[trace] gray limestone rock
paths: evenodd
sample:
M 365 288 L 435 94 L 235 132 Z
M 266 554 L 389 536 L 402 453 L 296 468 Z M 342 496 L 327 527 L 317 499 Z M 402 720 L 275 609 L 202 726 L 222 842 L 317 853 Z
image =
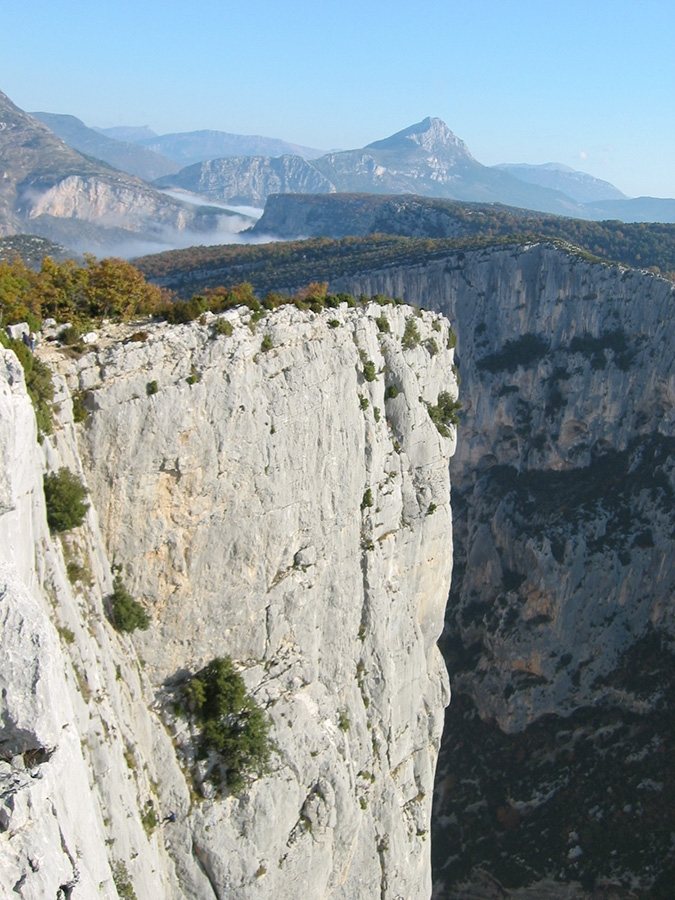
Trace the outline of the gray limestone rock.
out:
M 456 396 L 451 350 L 402 349 L 401 338 L 412 309 L 371 307 L 364 310 L 337 309 L 321 315 L 285 307 L 249 328 L 249 311 L 230 311 L 234 334 L 213 338 L 209 325 L 149 326 L 145 343 L 108 343 L 74 361 L 47 347 L 39 351 L 54 366 L 58 425 L 40 448 L 20 366 L 4 351 L 0 371 L 0 519 L 2 735 L 0 834 L 5 860 L 3 888 L 33 898 L 67 893 L 75 899 L 133 890 L 139 898 L 282 897 L 300 888 L 310 898 L 428 897 L 431 890 L 429 835 L 433 775 L 449 688 L 437 646 L 451 573 L 448 459 L 454 450 L 454 428 L 443 438 L 427 413 L 443 390 Z M 194 733 L 172 703 L 181 680 L 218 654 L 232 656 L 250 692 L 268 713 L 275 747 L 268 773 L 236 795 L 220 794 L 204 777 Z M 48 535 L 41 472 L 65 465 L 86 480 L 92 505 L 83 526 L 58 538 Z M 125 584 L 151 615 L 150 629 L 130 637 L 116 634 L 107 621 L 106 599 L 112 587 L 111 560 L 121 567 Z M 417 321 L 421 337 L 447 345 L 448 323 L 425 313 Z M 72 389 L 87 391 L 88 421 L 75 426 L 69 398 Z M 375 318 L 387 315 L 392 334 L 381 334 Z M 401 392 L 386 400 L 385 388 L 395 381 Z

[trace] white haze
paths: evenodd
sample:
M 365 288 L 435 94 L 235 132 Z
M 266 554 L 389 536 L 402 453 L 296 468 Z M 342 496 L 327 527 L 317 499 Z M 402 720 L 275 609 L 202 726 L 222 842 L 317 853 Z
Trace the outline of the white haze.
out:
M 160 230 L 153 228 L 153 235 L 132 232 L 118 240 L 113 239 L 93 246 L 85 240 L 69 241 L 70 246 L 79 253 L 92 252 L 97 256 L 113 256 L 129 259 L 176 249 L 184 249 L 194 246 L 207 246 L 231 244 L 257 244 L 274 242 L 279 239 L 263 235 L 253 235 L 248 231 L 262 215 L 263 210 L 255 207 L 229 205 L 211 201 L 197 195 L 177 190 L 163 190 L 164 194 L 192 206 L 213 207 L 223 210 L 223 215 L 218 216 L 218 226 L 210 230 L 176 229 L 167 227 Z M 99 220 L 98 224 L 106 224 Z
M 237 206 L 214 200 L 210 198 L 190 192 L 178 189 L 161 189 L 160 192 L 175 199 L 194 205 L 216 207 L 243 215 L 256 220 L 262 216 L 264 209 L 251 206 Z

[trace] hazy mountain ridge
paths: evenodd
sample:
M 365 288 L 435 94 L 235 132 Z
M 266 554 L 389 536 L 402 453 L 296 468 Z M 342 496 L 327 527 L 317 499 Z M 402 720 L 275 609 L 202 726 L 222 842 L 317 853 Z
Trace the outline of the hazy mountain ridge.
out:
M 144 140 L 157 138 L 158 136 L 152 129 L 147 126 L 120 126 L 105 128 L 93 126 L 93 130 L 101 134 L 122 142 L 140 143 Z
M 257 156 L 277 157 L 284 155 L 296 155 L 308 160 L 321 155 L 324 151 L 305 147 L 274 138 L 259 136 L 233 134 L 212 130 L 199 130 L 192 132 L 173 133 L 141 139 L 137 143 L 176 162 L 183 167 L 205 161 L 224 157 Z
M 217 203 L 262 206 L 270 195 L 358 192 L 376 195 L 401 194 L 491 203 L 587 219 L 675 220 L 675 201 L 650 198 L 578 201 L 581 196 L 623 196 L 610 185 L 557 165 L 514 167 L 526 180 L 514 177 L 507 169 L 484 166 L 474 159 L 466 145 L 439 118 L 429 118 L 358 150 L 334 152 L 308 161 L 309 150 L 271 139 L 205 131 L 155 137 L 145 128 L 108 130 L 118 135 L 134 137 L 134 142 L 122 143 L 85 126 L 74 117 L 39 114 L 88 155 L 69 151 L 45 130 L 33 136 L 43 151 L 26 168 L 26 140 L 20 146 L 3 135 L 2 157 L 7 177 L 0 198 L 0 233 L 32 232 L 75 248 L 129 255 L 151 249 L 153 243 L 183 246 L 196 243 L 212 243 L 244 226 L 225 211 L 194 207 L 152 190 L 151 186 L 134 183 L 111 164 L 139 172 L 146 178 L 173 164 L 136 147 L 163 140 L 181 159 L 269 149 L 266 156 L 223 156 L 198 163 L 154 180 L 155 187 L 182 189 Z M 443 236 L 455 233 L 439 212 L 431 218 L 426 210 L 424 227 L 409 209 L 395 214 L 382 215 L 370 229 L 400 234 Z M 256 228 L 256 234 L 279 234 L 285 237 L 363 233 L 363 220 L 352 229 L 347 221 L 331 222 L 331 207 L 293 233 L 288 223 L 280 225 L 278 204 L 274 229 L 264 230 L 270 215 Z M 572 197 L 549 185 L 568 187 Z M 273 155 L 291 148 L 293 154 Z
M 540 165 L 518 164 L 501 164 L 492 168 L 506 171 L 520 180 L 561 191 L 579 203 L 589 203 L 597 201 L 629 199 L 622 192 L 609 182 L 594 177 L 558 163 L 549 163 Z
M 610 183 L 555 163 L 538 166 L 507 164 L 495 167 L 484 166 L 473 157 L 465 144 L 439 118 L 426 118 L 419 123 L 360 149 L 327 153 L 306 163 L 323 175 L 328 187 L 325 193 L 407 194 L 482 203 L 495 203 L 558 215 L 593 220 L 611 218 L 639 221 L 675 222 L 675 201 L 650 198 L 629 199 Z M 259 157 L 241 157 L 223 168 L 222 180 L 218 181 L 212 160 L 207 176 L 204 164 L 162 179 L 161 185 L 178 185 L 198 193 L 203 180 L 208 180 L 211 195 L 221 199 L 260 204 L 267 198 L 262 190 L 267 183 L 268 197 L 279 182 L 270 160 Z M 298 179 L 290 171 L 280 192 L 291 194 L 306 194 L 307 174 Z M 294 237 L 306 236 L 306 232 L 297 232 Z
M 0 167 L 3 177 L 0 187 L 0 234 L 33 233 L 77 249 L 106 251 L 134 246 L 171 245 L 187 233 L 204 236 L 215 233 L 228 216 L 224 210 L 192 206 L 174 200 L 138 178 L 124 173 L 101 161 L 72 149 L 44 124 L 15 106 L 7 96 L 0 92 Z
M 309 193 L 328 193 L 334 190 L 333 185 L 314 167 L 299 155 L 274 157 L 234 157 L 210 160 L 184 168 L 177 175 L 170 175 L 156 181 L 157 186 L 180 188 L 193 192 L 210 200 L 262 207 L 270 194 Z
M 69 115 L 60 115 L 42 112 L 35 112 L 30 114 L 43 123 L 72 148 L 84 154 L 101 160 L 128 174 L 134 175 L 146 181 L 152 181 L 166 174 L 173 174 L 179 170 L 179 166 L 174 162 L 132 142 L 116 140 L 87 127 L 81 120 Z
M 329 153 L 307 162 L 325 179 L 328 191 L 372 193 L 377 194 L 407 193 L 480 201 L 498 201 L 527 208 L 541 209 L 559 214 L 575 214 L 578 204 L 560 192 L 521 181 L 504 172 L 482 165 L 472 157 L 463 141 L 456 137 L 440 119 L 427 118 L 421 122 L 362 149 Z M 261 204 L 260 186 L 264 181 L 264 169 L 273 167 L 269 160 L 256 157 L 243 157 L 230 164 L 221 186 L 210 180 L 212 193 L 218 192 L 222 199 L 245 198 L 247 203 Z M 195 166 L 189 172 L 163 178 L 161 186 L 179 185 L 197 192 L 203 177 L 201 167 Z M 305 193 L 306 172 L 301 179 L 288 177 L 284 193 Z M 271 171 L 267 181 L 273 185 L 275 176 Z M 238 174 L 235 181 L 232 174 L 234 168 Z

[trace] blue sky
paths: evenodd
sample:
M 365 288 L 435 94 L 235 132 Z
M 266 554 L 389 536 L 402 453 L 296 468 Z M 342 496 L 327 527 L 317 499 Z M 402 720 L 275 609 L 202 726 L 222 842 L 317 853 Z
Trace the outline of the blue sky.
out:
M 0 88 L 22 109 L 74 114 L 90 126 L 148 125 L 159 133 L 205 128 L 275 137 L 322 149 L 361 147 L 431 115 L 441 117 L 482 163 L 559 161 L 610 181 L 629 195 L 675 196 L 675 2 L 671 0 L 558 0 L 418 0 L 416 5 L 379 0 L 235 0 L 98 0 L 94 3 L 77 0 L 0 0 Z

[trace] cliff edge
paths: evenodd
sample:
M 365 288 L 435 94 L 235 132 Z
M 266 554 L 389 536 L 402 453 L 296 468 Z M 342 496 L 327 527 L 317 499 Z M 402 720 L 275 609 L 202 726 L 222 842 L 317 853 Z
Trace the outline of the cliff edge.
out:
M 126 344 L 109 342 L 75 360 L 49 353 L 56 375 L 59 422 L 54 434 L 38 446 L 22 374 L 11 353 L 3 353 L 0 510 L 3 602 L 3 702 L 3 803 L 0 840 L 7 845 L 3 887 L 23 897 L 156 896 L 186 898 L 289 896 L 301 888 L 309 898 L 428 897 L 431 890 L 429 850 L 430 803 L 449 682 L 435 641 L 441 630 L 451 571 L 448 457 L 454 452 L 454 426 L 439 430 L 430 415 L 442 395 L 457 397 L 448 322 L 433 314 L 373 305 L 314 313 L 285 306 L 256 323 L 247 309 L 227 312 L 221 329 L 209 314 L 199 323 L 175 327 L 152 324 Z M 268 772 L 235 795 L 213 787 L 198 753 L 194 733 L 175 702 L 184 680 L 216 656 L 231 656 L 249 691 L 270 718 L 274 747 Z M 47 532 L 41 473 L 64 465 L 84 477 L 92 505 L 83 526 L 56 539 Z M 116 634 L 107 620 L 112 564 L 150 616 L 150 628 L 131 637 Z M 85 422 L 73 424 L 71 397 L 89 411 Z M 404 340 L 412 321 L 418 340 Z

